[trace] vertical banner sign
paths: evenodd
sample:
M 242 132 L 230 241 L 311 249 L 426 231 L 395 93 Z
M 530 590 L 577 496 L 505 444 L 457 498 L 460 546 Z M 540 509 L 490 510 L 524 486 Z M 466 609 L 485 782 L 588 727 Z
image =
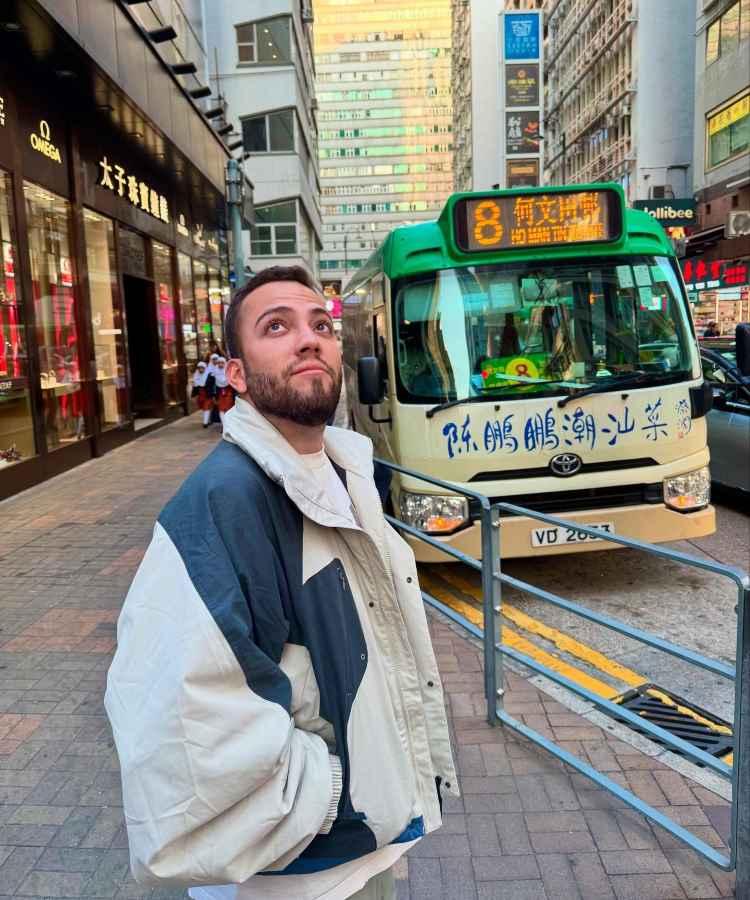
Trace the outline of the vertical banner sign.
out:
M 521 12 L 504 12 L 499 15 L 498 44 L 498 71 L 500 104 L 499 117 L 500 136 L 499 185 L 507 188 L 537 186 L 542 182 L 543 150 L 541 142 L 543 134 L 543 48 L 542 11 L 534 10 Z

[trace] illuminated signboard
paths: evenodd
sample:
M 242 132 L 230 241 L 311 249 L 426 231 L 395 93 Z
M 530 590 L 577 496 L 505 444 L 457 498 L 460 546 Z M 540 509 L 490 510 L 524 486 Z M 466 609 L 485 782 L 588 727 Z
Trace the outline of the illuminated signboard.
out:
M 170 223 L 170 214 L 168 200 L 148 184 L 134 175 L 128 174 L 122 166 L 116 163 L 110 163 L 105 154 L 99 162 L 99 175 L 97 181 L 98 186 L 109 190 L 122 198 L 127 199 L 130 204 L 165 223 Z
M 622 229 L 622 217 L 619 196 L 614 190 L 599 190 L 468 197 L 459 199 L 454 208 L 454 228 L 457 246 L 465 252 L 489 251 L 554 245 L 613 241 L 620 237 Z

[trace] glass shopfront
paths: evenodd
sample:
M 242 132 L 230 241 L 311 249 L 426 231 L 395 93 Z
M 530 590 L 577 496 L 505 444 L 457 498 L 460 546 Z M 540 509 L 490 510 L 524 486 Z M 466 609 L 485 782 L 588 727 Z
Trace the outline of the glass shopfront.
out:
M 214 343 L 222 349 L 224 344 L 223 337 L 223 292 L 221 286 L 220 274 L 217 269 L 208 267 L 208 288 L 211 322 L 212 331 Z
M 82 383 L 71 249 L 70 224 L 70 205 L 67 200 L 27 181 L 24 185 L 27 220 L 29 251 L 43 406 L 44 430 L 47 449 L 53 450 L 89 436 L 89 417 Z
M 127 382 L 127 358 L 118 285 L 113 224 L 109 219 L 86 209 L 84 213 L 84 222 L 89 290 L 89 306 L 93 333 L 97 389 L 100 401 L 99 405 L 100 425 L 103 430 L 123 425 L 129 418 Z
M 178 253 L 178 264 L 180 305 L 183 340 L 183 350 L 188 369 L 189 376 L 191 376 L 198 358 L 197 322 L 192 274 L 192 263 L 190 257 L 183 253 Z
M 30 398 L 28 375 L 28 359 L 25 339 L 24 320 L 20 292 L 16 275 L 16 237 L 11 204 L 11 180 L 8 174 L 0 170 L 0 246 L 2 254 L 3 271 L 0 283 L 0 470 L 12 464 L 34 456 L 36 452 Z
M 152 245 L 153 251 L 153 266 L 157 303 L 157 314 L 165 400 L 168 406 L 177 406 L 180 401 L 180 390 L 178 382 L 178 351 L 175 306 L 175 294 L 172 273 L 172 248 L 154 241 Z
M 200 358 L 207 359 L 213 348 L 211 322 L 209 311 L 209 298 L 208 269 L 207 264 L 196 260 L 193 264 L 195 297 L 198 326 L 198 352 Z

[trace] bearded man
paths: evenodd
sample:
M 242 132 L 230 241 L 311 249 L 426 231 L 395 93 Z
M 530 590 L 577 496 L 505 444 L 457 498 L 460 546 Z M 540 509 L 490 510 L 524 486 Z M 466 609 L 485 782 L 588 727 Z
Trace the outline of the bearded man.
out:
M 440 789 L 458 794 L 442 694 L 411 549 L 385 521 L 374 481 L 371 442 L 354 432 L 326 426 L 336 407 L 342 382 L 341 355 L 323 296 L 304 269 L 273 267 L 258 274 L 233 296 L 224 327 L 229 349 L 228 379 L 239 396 L 225 418 L 223 440 L 182 486 L 158 518 L 152 540 L 126 600 L 118 625 L 118 647 L 108 678 L 106 704 L 120 758 L 132 870 L 138 881 L 156 886 L 187 885 L 194 900 L 391 900 L 396 897 L 392 866 L 416 841 L 441 825 Z

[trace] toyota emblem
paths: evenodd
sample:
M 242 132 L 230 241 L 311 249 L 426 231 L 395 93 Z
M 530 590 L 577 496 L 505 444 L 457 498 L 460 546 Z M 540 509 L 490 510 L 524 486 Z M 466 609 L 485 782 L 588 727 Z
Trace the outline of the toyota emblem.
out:
M 573 453 L 562 453 L 553 457 L 550 461 L 549 465 L 553 474 L 560 477 L 569 477 L 579 472 L 583 464 L 582 459 L 577 455 Z

